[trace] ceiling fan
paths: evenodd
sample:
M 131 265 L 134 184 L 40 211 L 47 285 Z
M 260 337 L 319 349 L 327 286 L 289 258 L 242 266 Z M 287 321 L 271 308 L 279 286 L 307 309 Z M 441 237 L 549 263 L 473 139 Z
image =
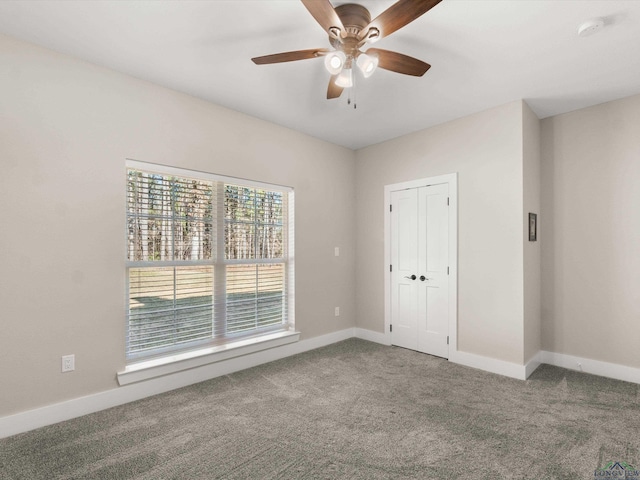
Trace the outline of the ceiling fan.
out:
M 366 78 L 370 77 L 377 67 L 406 75 L 421 76 L 430 68 L 429 64 L 415 58 L 399 53 L 376 48 L 369 48 L 363 53 L 361 48 L 391 34 L 419 17 L 438 4 L 442 0 L 399 0 L 372 21 L 368 10 L 361 5 L 349 3 L 338 6 L 334 8 L 329 0 L 301 0 L 303 4 L 328 35 L 333 50 L 325 48 L 302 50 L 274 54 L 252 58 L 253 62 L 258 65 L 278 63 L 308 59 L 324 56 L 325 67 L 331 75 L 327 92 L 327 99 L 338 98 L 345 88 L 353 87 L 353 71 L 354 63 Z

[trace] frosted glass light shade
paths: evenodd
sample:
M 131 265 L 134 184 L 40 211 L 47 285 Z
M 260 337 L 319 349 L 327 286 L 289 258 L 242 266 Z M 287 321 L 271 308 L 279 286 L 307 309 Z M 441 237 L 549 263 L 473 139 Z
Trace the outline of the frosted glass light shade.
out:
M 335 84 L 340 87 L 345 88 L 350 88 L 353 84 L 352 71 L 349 67 L 349 69 L 343 69 L 335 80 Z
M 324 59 L 325 67 L 329 72 L 330 74 L 335 75 L 341 72 L 344 66 L 346 60 L 346 56 L 343 52 L 339 51 L 335 51 L 326 55 Z
M 356 63 L 359 68 L 363 74 L 365 78 L 369 77 L 373 74 L 376 69 L 378 65 L 378 56 L 368 55 L 363 53 L 358 56 Z

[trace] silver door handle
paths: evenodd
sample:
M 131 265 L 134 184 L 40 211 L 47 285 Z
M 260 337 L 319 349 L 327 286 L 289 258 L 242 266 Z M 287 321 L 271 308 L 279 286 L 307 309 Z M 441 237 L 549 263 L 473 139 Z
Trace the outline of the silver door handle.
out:
M 427 278 L 423 275 L 421 275 L 420 278 L 421 281 L 430 280 L 432 279 L 428 278 Z
M 404 278 L 410 279 L 411 280 L 415 280 L 417 278 L 416 275 L 413 275 L 409 276 L 405 276 Z

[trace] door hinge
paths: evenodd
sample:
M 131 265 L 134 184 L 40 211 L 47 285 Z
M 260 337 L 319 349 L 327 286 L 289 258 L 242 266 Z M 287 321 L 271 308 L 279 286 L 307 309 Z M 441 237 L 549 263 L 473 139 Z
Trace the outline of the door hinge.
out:
M 447 275 L 449 275 L 449 267 L 447 267 Z
M 450 203 L 449 202 L 449 197 L 447 197 L 447 205 L 448 207 Z
M 449 336 L 447 336 L 447 345 L 449 345 Z
M 390 272 L 392 272 L 392 265 L 390 265 Z
M 390 203 L 390 212 L 392 212 L 392 206 Z
M 392 332 L 392 326 L 390 323 L 390 332 Z

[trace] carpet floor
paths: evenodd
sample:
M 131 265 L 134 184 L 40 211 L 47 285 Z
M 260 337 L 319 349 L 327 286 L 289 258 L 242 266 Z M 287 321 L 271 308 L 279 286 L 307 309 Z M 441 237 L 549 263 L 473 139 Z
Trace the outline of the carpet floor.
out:
M 628 469 L 640 463 L 640 391 L 638 385 L 543 365 L 525 382 L 456 365 L 432 356 L 355 339 L 350 340 L 111 409 L 0 440 L 0 479 L 47 479 L 370 479 L 594 479 L 614 462 L 624 462 Z M 629 470 L 626 478 L 640 478 Z

